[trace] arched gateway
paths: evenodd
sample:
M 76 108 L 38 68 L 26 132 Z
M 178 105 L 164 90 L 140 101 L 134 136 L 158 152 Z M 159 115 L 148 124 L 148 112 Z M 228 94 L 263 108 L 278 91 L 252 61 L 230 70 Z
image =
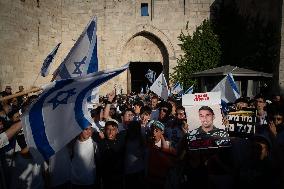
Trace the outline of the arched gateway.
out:
M 120 64 L 124 64 L 130 61 L 130 68 L 127 74 L 127 91 L 130 92 L 131 91 L 140 92 L 142 87 L 145 91 L 147 84 L 150 88 L 151 83 L 145 76 L 145 75 L 149 69 L 155 72 L 157 78 L 162 71 L 168 80 L 169 75 L 169 71 L 170 57 L 175 57 L 173 47 L 170 42 L 166 35 L 156 28 L 152 26 L 146 25 L 142 25 L 137 27 L 132 31 L 125 35 L 121 43 L 124 45 L 117 49 L 119 49 Z

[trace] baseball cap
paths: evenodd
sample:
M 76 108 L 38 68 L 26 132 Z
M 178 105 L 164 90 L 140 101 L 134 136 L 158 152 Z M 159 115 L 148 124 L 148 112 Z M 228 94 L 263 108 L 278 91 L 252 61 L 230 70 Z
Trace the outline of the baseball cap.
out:
M 163 131 L 164 131 L 165 127 L 164 124 L 159 121 L 157 121 L 151 120 L 153 121 L 149 121 L 151 122 L 149 123 L 151 127 L 156 127 Z
M 117 120 L 110 118 L 108 118 L 104 121 L 109 122 L 114 122 L 118 125 L 119 124 Z

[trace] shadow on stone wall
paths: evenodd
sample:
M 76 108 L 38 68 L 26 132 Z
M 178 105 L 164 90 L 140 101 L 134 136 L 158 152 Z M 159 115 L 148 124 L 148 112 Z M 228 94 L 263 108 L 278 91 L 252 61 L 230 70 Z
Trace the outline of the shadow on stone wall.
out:
M 281 10 L 282 0 L 217 0 L 210 6 L 210 18 L 216 26 L 215 31 L 220 37 L 223 53 L 222 64 L 229 64 L 249 68 L 260 71 L 272 72 L 272 65 L 279 63 L 279 56 L 281 20 Z
M 210 6 L 210 20 L 212 20 L 215 25 L 215 32 L 219 35 L 223 53 L 222 58 L 222 65 L 228 65 L 228 64 L 251 69 L 275 74 L 275 78 L 278 78 L 279 70 L 279 59 L 281 36 L 281 24 L 282 4 L 283 0 L 217 0 Z

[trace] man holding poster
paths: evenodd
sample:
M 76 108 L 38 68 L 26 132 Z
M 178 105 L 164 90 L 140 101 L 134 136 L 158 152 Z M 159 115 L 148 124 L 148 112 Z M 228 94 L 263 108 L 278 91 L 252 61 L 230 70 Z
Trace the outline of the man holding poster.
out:
M 221 101 L 221 94 L 218 92 L 209 92 L 207 93 L 199 93 L 183 95 L 182 99 L 182 103 L 186 110 L 188 117 L 188 123 L 190 127 L 191 131 L 189 131 L 186 138 L 188 146 L 188 150 L 192 150 L 213 148 L 217 148 L 221 146 L 228 146 L 230 142 L 228 133 L 225 131 L 225 127 L 222 123 L 222 116 L 220 107 Z
M 209 186 L 213 186 L 217 188 L 233 188 L 233 175 L 231 171 L 233 168 L 232 162 L 231 144 L 229 136 L 225 129 L 224 125 L 222 125 L 222 117 L 220 107 L 221 102 L 220 93 L 196 93 L 183 96 L 182 102 L 186 109 L 188 117 L 188 122 L 190 130 L 185 136 L 182 141 L 179 153 L 184 155 L 183 161 L 186 169 L 185 174 L 189 178 L 186 184 L 187 185 L 193 188 L 208 188 Z

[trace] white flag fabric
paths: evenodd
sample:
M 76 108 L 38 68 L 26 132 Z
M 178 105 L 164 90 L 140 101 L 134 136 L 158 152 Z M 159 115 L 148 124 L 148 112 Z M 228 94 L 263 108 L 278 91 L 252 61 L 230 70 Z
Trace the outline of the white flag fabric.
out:
M 153 70 L 149 69 L 148 68 L 147 74 L 146 72 L 145 77 L 150 81 L 148 82 L 153 83 L 154 82 L 156 78 L 155 79 L 156 75 L 156 74 Z
M 98 64 L 97 47 L 96 24 L 96 18 L 94 17 L 89 23 L 70 51 L 67 56 L 56 71 L 54 72 L 54 76 L 55 80 L 57 80 L 77 77 L 87 75 L 85 74 L 93 73 L 98 71 Z M 95 88 L 90 92 L 88 100 L 88 106 L 91 110 L 94 104 L 98 103 L 98 97 L 99 89 Z
M 89 93 L 91 93 L 87 99 L 87 103 L 88 105 L 87 104 L 89 111 L 90 111 L 95 108 L 93 107 L 99 104 L 99 87 L 96 88 L 95 88 Z
M 193 93 L 194 85 L 193 85 L 187 89 L 184 93 L 185 94 L 192 94 Z
M 172 88 L 171 91 L 172 94 L 178 94 L 183 93 L 183 86 L 178 82 L 176 82 Z
M 152 91 L 163 99 L 166 100 L 168 99 L 169 93 L 169 92 L 166 80 L 163 73 L 162 72 L 150 88 L 151 92 Z
M 41 70 L 41 74 L 44 78 L 45 77 L 49 74 L 50 63 L 51 64 L 61 44 L 62 43 L 58 43 L 56 46 L 49 54 L 45 59 L 42 66 Z
M 235 82 L 232 74 L 230 73 L 217 84 L 211 91 L 212 92 L 216 92 L 220 91 L 221 93 L 221 101 L 224 103 L 231 103 L 235 102 L 236 99 L 240 98 L 240 95 L 239 90 Z
M 112 70 L 102 71 L 90 74 L 84 77 L 80 77 L 57 81 L 53 82 L 45 87 L 44 88 L 42 93 L 36 101 L 32 104 L 27 112 L 23 116 L 22 121 L 26 139 L 28 146 L 33 149 L 37 149 L 46 160 L 62 148 L 84 129 L 92 124 L 93 120 L 87 108 L 86 104 L 89 91 L 121 73 L 127 69 L 129 65 L 128 64 L 120 68 Z
M 140 93 L 143 94 L 144 94 L 144 90 L 143 86 L 141 86 L 141 90 Z
M 64 60 L 58 68 L 53 74 L 55 80 L 65 79 L 70 78 L 81 76 L 98 71 L 97 47 L 96 28 L 96 18 L 94 17 L 85 29 L 76 42 Z

